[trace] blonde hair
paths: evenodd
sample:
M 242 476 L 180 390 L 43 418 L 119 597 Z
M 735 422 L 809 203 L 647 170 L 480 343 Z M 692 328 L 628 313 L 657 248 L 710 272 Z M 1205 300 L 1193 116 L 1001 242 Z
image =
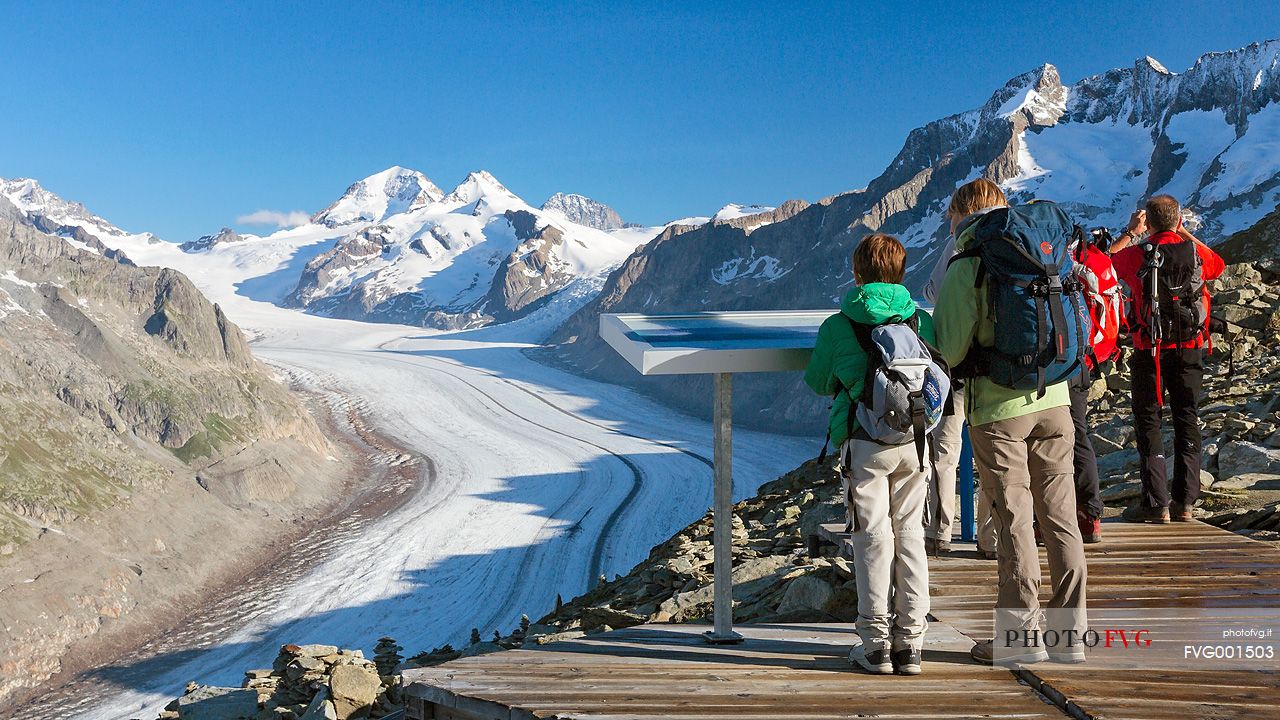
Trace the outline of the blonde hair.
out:
M 979 178 L 963 185 L 958 188 L 951 198 L 947 212 L 949 216 L 962 218 L 985 208 L 1008 206 L 1007 198 L 1001 189 L 993 182 L 984 178 Z
M 877 282 L 901 284 L 905 275 L 906 249 L 895 237 L 885 234 L 872 234 L 864 237 L 852 253 L 851 259 L 855 278 L 859 284 Z

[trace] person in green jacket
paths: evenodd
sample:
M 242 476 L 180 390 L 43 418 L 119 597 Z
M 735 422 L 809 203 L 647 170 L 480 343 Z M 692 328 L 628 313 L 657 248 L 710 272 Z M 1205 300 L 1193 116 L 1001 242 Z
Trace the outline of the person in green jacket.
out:
M 1036 391 L 1004 388 L 988 377 L 978 376 L 966 381 L 966 415 L 982 491 L 988 495 L 997 531 L 998 578 L 997 614 L 1016 618 L 1025 630 L 1039 627 L 1042 622 L 1039 595 L 1041 573 L 1032 521 L 1040 526 L 1051 572 L 1052 595 L 1047 606 L 1054 611 L 1049 623 L 1052 629 L 1083 631 L 1087 570 L 1076 510 L 1074 478 L 1074 425 L 1071 417 L 1068 382 L 1049 385 L 1041 397 Z M 978 257 L 964 257 L 951 261 L 937 295 L 935 314 L 938 348 L 952 368 L 962 363 L 975 346 L 994 347 L 997 326 L 988 303 L 987 280 L 980 280 Z M 978 179 L 958 188 L 947 209 L 958 253 L 970 249 L 978 222 L 985 214 L 1008 206 L 1003 192 L 990 180 Z M 1083 646 L 1046 648 L 1034 643 L 1020 650 L 1017 658 L 1003 652 L 1001 660 L 1083 662 Z M 978 662 L 993 663 L 995 650 L 992 641 L 976 643 L 970 655 Z
M 919 336 L 930 344 L 935 339 L 931 317 L 918 309 L 904 285 L 906 250 L 893 236 L 876 234 L 863 238 L 851 257 L 856 286 L 845 295 L 840 311 L 823 322 L 804 380 L 816 392 L 833 398 L 829 420 L 830 438 L 840 450 L 840 467 L 852 542 L 859 612 L 855 628 L 862 642 L 850 651 L 850 662 L 870 673 L 915 675 L 921 673 L 921 648 L 929 611 L 928 568 L 925 550 L 923 516 L 928 486 L 928 471 L 921 468 L 914 442 L 891 446 L 871 440 L 859 427 L 853 414 L 866 381 L 868 359 L 850 322 L 870 327 L 917 316 Z

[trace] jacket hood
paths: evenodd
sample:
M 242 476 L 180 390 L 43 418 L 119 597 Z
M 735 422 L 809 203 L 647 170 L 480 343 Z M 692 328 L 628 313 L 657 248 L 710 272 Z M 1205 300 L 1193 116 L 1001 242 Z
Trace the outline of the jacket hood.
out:
M 957 248 L 967 246 L 968 242 L 971 238 L 964 237 L 967 232 L 984 216 L 992 211 L 1009 207 L 1006 205 L 999 205 L 980 209 L 968 215 L 958 224 L 956 232 L 954 236 L 955 240 L 953 246 Z
M 850 289 L 841 303 L 841 311 L 858 323 L 872 325 L 881 324 L 895 317 L 905 320 L 915 313 L 917 308 L 907 288 L 901 284 L 879 283 L 871 283 Z

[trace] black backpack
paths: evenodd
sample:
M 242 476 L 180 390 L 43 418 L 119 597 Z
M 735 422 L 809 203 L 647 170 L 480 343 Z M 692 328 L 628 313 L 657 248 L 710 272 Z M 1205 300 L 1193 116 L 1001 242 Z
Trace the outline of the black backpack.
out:
M 1149 242 L 1143 245 L 1144 260 L 1139 272 L 1146 301 L 1145 317 L 1136 318 L 1138 326 L 1155 347 L 1163 343 L 1183 343 L 1195 341 L 1204 334 L 1208 318 L 1208 307 L 1204 300 L 1203 264 L 1194 242 L 1184 240 L 1176 243 L 1158 244 Z

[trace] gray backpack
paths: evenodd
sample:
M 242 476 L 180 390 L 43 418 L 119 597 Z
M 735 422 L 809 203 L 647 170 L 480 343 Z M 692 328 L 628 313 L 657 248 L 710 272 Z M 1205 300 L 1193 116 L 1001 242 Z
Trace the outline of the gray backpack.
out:
M 918 313 L 905 320 L 897 318 L 876 326 L 865 325 L 849 320 L 859 343 L 867 355 L 867 371 L 863 389 L 849 421 L 851 426 L 855 416 L 862 432 L 873 441 L 888 445 L 899 445 L 915 441 L 921 471 L 925 469 L 926 437 L 940 424 L 950 398 L 950 382 L 945 363 L 940 354 L 918 335 Z

